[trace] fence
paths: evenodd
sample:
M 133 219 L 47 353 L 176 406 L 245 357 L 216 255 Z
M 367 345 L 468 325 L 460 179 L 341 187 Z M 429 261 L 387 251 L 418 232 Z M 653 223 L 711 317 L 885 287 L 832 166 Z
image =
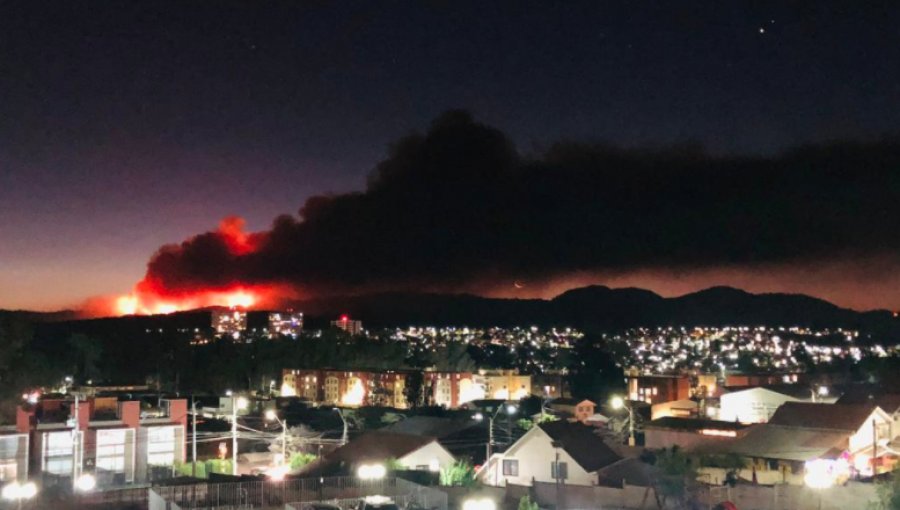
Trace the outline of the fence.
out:
M 424 507 L 447 510 L 447 497 L 444 493 L 400 479 L 390 477 L 379 480 L 364 480 L 354 477 L 327 478 L 274 481 L 263 481 L 195 484 L 180 486 L 156 487 L 150 490 L 151 510 L 212 510 L 284 508 L 288 505 L 299 510 L 309 503 L 323 501 L 336 502 L 356 502 L 367 496 L 380 495 L 395 498 L 403 498 L 403 502 L 412 502 Z
M 415 484 L 410 482 L 398 479 L 396 483 L 377 495 L 387 497 L 401 508 L 419 508 L 427 510 L 447 510 L 448 504 L 448 496 L 444 492 Z M 302 502 L 293 502 L 286 505 L 284 510 L 305 510 L 313 504 L 324 503 L 336 506 L 344 510 L 352 510 L 366 495 L 356 495 L 358 496 Z
M 852 482 L 845 485 L 819 490 L 802 486 L 784 485 L 769 486 L 741 484 L 733 488 L 721 486 L 702 486 L 687 497 L 699 508 L 712 508 L 723 501 L 731 501 L 742 510 L 839 510 L 863 508 L 876 499 L 876 488 L 871 484 Z M 590 486 L 562 485 L 558 487 L 552 483 L 535 482 L 533 487 L 507 485 L 506 497 L 516 499 L 526 494 L 532 495 L 540 505 L 571 510 L 591 509 L 618 510 L 646 510 L 662 508 L 677 508 L 677 503 L 671 499 L 664 503 L 662 497 L 658 501 L 653 487 L 628 486 L 621 488 Z

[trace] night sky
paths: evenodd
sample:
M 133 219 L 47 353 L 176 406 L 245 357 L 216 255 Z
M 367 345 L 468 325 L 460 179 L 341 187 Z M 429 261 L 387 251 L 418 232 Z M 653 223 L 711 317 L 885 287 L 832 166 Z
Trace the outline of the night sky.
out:
M 215 228 L 224 217 L 240 215 L 251 232 L 268 231 L 277 215 L 289 214 L 273 232 L 251 236 L 252 257 L 210 246 L 196 252 L 218 262 L 202 270 L 170 250 L 147 274 L 173 293 L 203 285 L 288 284 L 304 295 L 378 289 L 466 290 L 493 295 L 544 296 L 586 282 L 643 286 L 667 295 L 725 283 L 755 291 L 804 291 L 853 308 L 900 307 L 900 199 L 898 135 L 900 120 L 900 6 L 895 2 L 200 2 L 0 2 L 0 308 L 51 309 L 75 305 L 92 296 L 126 293 L 146 275 L 148 259 L 165 243 L 177 243 Z M 535 190 L 575 193 L 570 179 L 584 179 L 573 208 Z M 793 146 L 820 144 L 798 155 Z M 410 191 L 420 197 L 402 209 Z M 412 216 L 425 220 L 397 228 Z

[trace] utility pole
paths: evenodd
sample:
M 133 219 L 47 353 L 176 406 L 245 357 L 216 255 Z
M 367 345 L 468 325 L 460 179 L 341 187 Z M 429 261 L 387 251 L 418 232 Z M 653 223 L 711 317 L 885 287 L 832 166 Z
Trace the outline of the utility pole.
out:
M 347 444 L 348 440 L 348 424 L 340 408 L 336 407 L 334 409 L 338 414 L 342 422 L 343 427 L 342 440 L 342 445 Z
M 873 439 L 872 448 L 873 446 L 872 463 L 873 471 L 872 476 L 874 477 L 877 473 L 877 426 L 876 419 L 873 415 L 872 425 Z
M 196 478 L 197 447 L 197 419 L 196 402 L 194 397 L 192 394 L 192 477 Z
M 238 451 L 237 428 L 237 397 L 232 396 L 232 465 L 232 476 L 238 476 Z
M 489 439 L 487 445 L 487 449 L 488 459 L 485 461 L 489 460 L 492 454 L 492 446 L 494 441 L 493 426 L 494 419 L 492 415 L 489 419 Z
M 73 475 L 72 480 L 73 488 L 75 488 L 79 474 L 78 473 L 78 465 L 80 461 L 78 453 L 79 420 L 79 410 L 80 404 L 79 399 L 79 395 L 75 393 L 74 424 L 72 438 L 73 455 L 72 460 L 72 467 Z

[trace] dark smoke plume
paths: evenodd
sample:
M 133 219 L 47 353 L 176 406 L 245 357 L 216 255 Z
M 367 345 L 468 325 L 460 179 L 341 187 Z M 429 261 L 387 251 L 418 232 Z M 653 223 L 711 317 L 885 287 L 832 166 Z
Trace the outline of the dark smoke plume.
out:
M 714 157 L 693 146 L 630 150 L 599 144 L 561 143 L 536 156 L 522 156 L 502 132 L 474 121 L 468 113 L 453 110 L 437 118 L 426 133 L 407 136 L 391 146 L 388 157 L 372 171 L 365 192 L 311 197 L 295 216 L 278 217 L 269 231 L 244 236 L 232 223 L 179 244 L 164 247 L 151 259 L 143 286 L 161 294 L 180 294 L 203 288 L 225 288 L 236 285 L 288 285 L 305 293 L 341 293 L 368 290 L 473 289 L 480 285 L 545 279 L 578 271 L 624 272 L 665 267 L 688 271 L 705 267 L 768 264 L 799 264 L 877 256 L 896 262 L 900 251 L 900 145 L 896 141 L 830 144 L 795 148 L 773 157 Z

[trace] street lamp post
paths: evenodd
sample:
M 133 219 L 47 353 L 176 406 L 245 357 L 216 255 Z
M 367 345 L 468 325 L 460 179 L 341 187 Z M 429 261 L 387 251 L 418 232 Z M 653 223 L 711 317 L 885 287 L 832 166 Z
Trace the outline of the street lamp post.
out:
M 232 397 L 232 460 L 233 464 L 232 469 L 232 476 L 238 476 L 238 442 L 237 419 L 237 413 L 238 409 L 244 410 L 248 404 L 247 400 L 241 396 L 236 398 Z
M 275 421 L 281 426 L 282 430 L 281 438 L 282 446 L 282 464 L 284 465 L 288 464 L 288 460 L 286 456 L 286 437 L 287 427 L 286 423 L 279 419 L 276 412 L 270 409 L 266 412 L 265 416 L 267 420 L 271 421 Z
M 342 438 L 342 445 L 347 444 L 348 440 L 348 424 L 340 408 L 335 407 L 334 409 L 339 416 L 342 422 L 343 427 Z
M 629 404 L 621 397 L 616 396 L 611 399 L 610 403 L 613 409 L 619 409 L 626 408 L 629 414 L 629 433 L 628 446 L 635 446 L 636 444 L 634 426 L 634 417 L 633 406 Z
M 494 441 L 494 421 L 501 411 L 505 410 L 508 417 L 511 416 L 517 412 L 516 406 L 512 404 L 505 404 L 507 405 L 502 405 L 492 414 L 488 416 L 489 424 L 489 436 L 486 448 L 486 455 L 485 464 L 489 461 L 493 453 L 492 448 Z M 484 416 L 480 413 L 478 413 L 473 417 L 477 420 L 482 420 Z

